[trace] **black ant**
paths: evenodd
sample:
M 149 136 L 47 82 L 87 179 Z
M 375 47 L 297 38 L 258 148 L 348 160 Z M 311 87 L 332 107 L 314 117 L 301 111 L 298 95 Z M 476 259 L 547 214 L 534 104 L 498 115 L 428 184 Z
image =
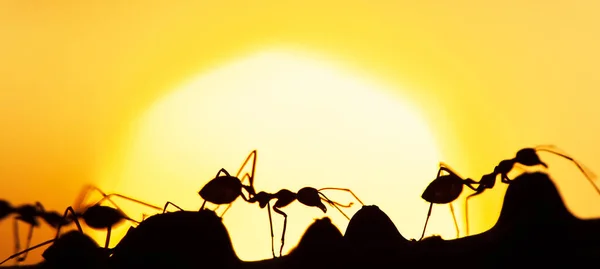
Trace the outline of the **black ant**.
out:
M 351 193 L 360 204 L 364 206 L 364 204 L 350 189 L 336 188 L 325 188 L 317 189 L 310 187 L 304 187 L 296 193 L 286 189 L 283 189 L 273 194 L 262 191 L 246 201 L 253 203 L 258 202 L 261 209 L 267 206 L 270 224 L 272 243 L 272 251 L 273 257 L 275 257 L 274 244 L 273 240 L 274 238 L 270 201 L 273 199 L 278 199 L 273 206 L 273 210 L 284 217 L 284 221 L 280 249 L 280 256 L 282 255 L 282 251 L 284 246 L 287 221 L 287 214 L 280 210 L 280 209 L 290 204 L 296 200 L 305 205 L 312 207 L 317 207 L 326 213 L 327 209 L 321 200 L 325 201 L 335 208 L 350 221 L 350 218 L 338 207 L 343 207 L 347 208 L 353 205 L 352 202 L 347 205 L 343 205 L 328 198 L 320 191 L 325 190 L 339 190 Z
M 483 176 L 475 193 L 467 196 L 465 204 L 465 216 L 467 220 L 466 227 L 467 235 L 469 230 L 468 219 L 468 202 L 470 198 L 481 193 L 486 189 L 493 188 L 497 174 L 501 175 L 501 182 L 509 184 L 513 181 L 508 177 L 508 173 L 514 168 L 515 164 L 520 164 L 526 166 L 532 166 L 541 165 L 546 168 L 548 168 L 547 164 L 541 160 L 537 152 L 540 151 L 548 152 L 564 158 L 574 163 L 592 185 L 598 194 L 600 195 L 600 189 L 595 185 L 593 181 L 597 176 L 581 163 L 569 156 L 556 146 L 552 145 L 541 145 L 531 148 L 524 148 L 518 151 L 513 159 L 503 160 L 495 167 L 494 172 Z
M 541 145 L 531 148 L 524 148 L 518 151 L 514 158 L 501 161 L 495 168 L 493 172 L 485 175 L 477 182 L 469 178 L 463 179 L 454 172 L 449 169 L 443 169 L 451 174 L 450 175 L 440 177 L 438 172 L 438 177 L 429 185 L 421 197 L 431 203 L 449 203 L 455 200 L 459 196 L 462 191 L 462 185 L 466 185 L 470 188 L 475 190 L 475 193 L 468 195 L 465 204 L 466 231 L 467 235 L 469 234 L 468 215 L 468 200 L 472 197 L 494 187 L 498 175 L 501 175 L 501 183 L 509 184 L 513 180 L 508 177 L 508 173 L 518 164 L 530 167 L 540 165 L 548 169 L 548 165 L 539 158 L 537 151 L 543 151 L 555 154 L 571 161 L 578 167 L 594 187 L 596 191 L 600 194 L 600 190 L 593 182 L 594 174 L 573 158 L 564 153 L 554 145 Z M 431 204 L 425 225 L 427 225 L 427 221 L 431 213 Z M 477 188 L 473 188 L 471 184 L 478 184 Z
M 204 209 L 204 207 L 207 201 L 219 206 L 225 204 L 229 204 L 220 217 L 224 215 L 231 206 L 232 202 L 241 196 L 246 202 L 251 197 L 255 195 L 255 191 L 253 186 L 257 155 L 257 150 L 253 150 L 247 157 L 242 165 L 239 169 L 235 177 L 230 175 L 224 168 L 219 170 L 215 178 L 208 182 L 198 193 L 204 200 L 200 210 Z M 252 169 L 250 173 L 245 173 L 241 179 L 239 177 L 244 168 L 248 163 L 252 157 Z M 166 212 L 167 207 L 169 204 L 174 206 L 181 210 L 181 208 L 168 201 L 162 213 Z M 244 185 L 243 182 L 247 177 L 250 185 Z M 246 197 L 242 191 L 242 189 L 249 193 L 249 197 Z
M 471 185 L 480 183 L 470 178 L 463 179 L 451 168 L 447 164 L 440 162 L 440 167 L 434 180 L 426 188 L 421 197 L 426 201 L 430 203 L 426 220 L 422 234 L 419 241 L 423 239 L 429 219 L 431 215 L 433 204 L 449 204 L 456 231 L 457 237 L 459 236 L 459 230 L 452 202 L 459 197 L 463 190 L 463 185 L 468 187 L 477 192 L 477 189 Z M 442 175 L 442 171 L 448 173 L 447 175 Z
M 12 214 L 17 214 L 14 218 L 14 227 L 15 253 L 17 253 L 21 250 L 19 235 L 18 222 L 21 221 L 30 225 L 29 233 L 27 238 L 26 249 L 29 247 L 32 239 L 34 228 L 40 227 L 39 217 L 56 230 L 61 224 L 66 224 L 69 222 L 64 220 L 58 212 L 50 211 L 46 211 L 41 203 L 37 202 L 32 205 L 28 204 L 16 207 L 12 207 L 8 201 L 0 200 L 0 219 L 4 219 Z M 24 261 L 27 257 L 27 251 L 24 256 L 16 256 L 16 263 Z
M 98 188 L 89 184 L 83 191 L 78 200 L 80 205 L 90 191 L 98 191 L 104 198 L 93 204 L 85 206 L 81 209 L 77 210 L 70 206 L 64 211 L 63 219 L 68 220 L 68 222 L 75 222 L 79 231 L 84 233 L 78 220 L 80 217 L 90 227 L 94 229 L 107 229 L 107 235 L 105 243 L 105 249 L 108 249 L 112 227 L 126 220 L 139 224 L 139 222 L 126 215 L 111 199 L 112 196 L 122 198 L 160 211 L 161 208 L 141 201 L 118 194 L 106 194 Z M 105 200 L 107 200 L 115 207 L 104 206 L 100 204 Z M 59 237 L 62 224 L 57 227 L 56 239 Z M 71 212 L 71 218 L 69 215 Z

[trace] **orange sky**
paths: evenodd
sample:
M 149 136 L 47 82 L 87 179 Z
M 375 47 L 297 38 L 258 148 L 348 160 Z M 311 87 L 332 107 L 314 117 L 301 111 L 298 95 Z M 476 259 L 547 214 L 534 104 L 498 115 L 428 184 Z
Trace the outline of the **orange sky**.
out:
M 600 20 L 596 14 L 600 4 L 592 1 L 571 1 L 567 3 L 505 1 L 501 3 L 420 1 L 416 3 L 352 1 L 283 1 L 192 3 L 185 1 L 139 1 L 124 3 L 61 1 L 46 4 L 29 1 L 13 1 L 0 4 L 0 138 L 0 196 L 16 205 L 40 200 L 50 209 L 62 209 L 73 201 L 83 183 L 98 181 L 109 163 L 124 154 L 123 139 L 133 131 L 133 124 L 157 101 L 169 94 L 184 81 L 240 57 L 272 48 L 291 48 L 324 55 L 354 72 L 390 85 L 417 106 L 433 132 L 440 151 L 448 162 L 465 176 L 476 177 L 488 172 L 502 159 L 511 158 L 520 147 L 549 143 L 556 144 L 600 174 L 600 166 L 595 158 L 600 130 L 596 112 L 600 79 L 596 73 L 600 59 Z M 591 206 L 598 198 L 574 167 L 560 159 L 548 158 L 554 177 L 572 211 L 583 218 L 600 216 L 600 208 Z M 498 208 L 504 185 L 482 196 L 472 210 L 481 211 L 481 220 L 472 222 L 481 231 L 493 224 L 497 211 L 482 208 Z M 11 237 L 12 224 L 7 220 L 0 222 L 0 238 Z M 248 150 L 240 149 L 243 155 L 233 158 L 230 165 L 240 163 Z M 11 244 L 0 245 L 2 256 L 10 254 Z M 35 237 L 42 242 L 44 232 Z

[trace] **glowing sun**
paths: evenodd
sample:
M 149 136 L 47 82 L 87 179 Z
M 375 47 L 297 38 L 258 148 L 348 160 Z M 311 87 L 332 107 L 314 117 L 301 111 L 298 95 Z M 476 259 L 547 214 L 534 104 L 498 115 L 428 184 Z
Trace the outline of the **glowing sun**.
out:
M 161 206 L 168 200 L 187 210 L 197 210 L 203 202 L 197 192 L 223 168 L 235 173 L 250 151 L 258 149 L 255 187 L 257 191 L 275 192 L 284 188 L 295 192 L 304 186 L 350 188 L 367 204 L 375 204 L 388 214 L 406 238 L 420 238 L 428 206 L 420 197 L 427 184 L 434 179 L 440 156 L 426 122 L 419 116 L 418 109 L 386 88 L 324 61 L 314 60 L 318 57 L 283 51 L 269 51 L 246 58 L 199 76 L 179 87 L 153 105 L 135 126 L 134 132 L 117 169 L 102 182 L 102 186 L 114 186 L 114 191 L 145 200 Z M 267 212 L 256 204 L 250 204 L 238 199 L 223 218 L 237 253 L 244 261 L 271 258 L 271 243 Z M 282 209 L 289 216 L 284 253 L 293 248 L 304 231 L 314 219 L 325 216 L 320 210 L 295 202 Z M 427 231 L 451 238 L 455 236 L 454 226 L 447 208 L 435 209 Z M 326 214 L 344 232 L 348 222 L 339 212 L 330 208 Z M 356 202 L 350 194 L 330 190 L 326 195 L 341 203 Z M 283 218 L 274 213 L 275 242 L 280 243 Z M 360 207 L 355 206 L 345 211 L 351 217 Z

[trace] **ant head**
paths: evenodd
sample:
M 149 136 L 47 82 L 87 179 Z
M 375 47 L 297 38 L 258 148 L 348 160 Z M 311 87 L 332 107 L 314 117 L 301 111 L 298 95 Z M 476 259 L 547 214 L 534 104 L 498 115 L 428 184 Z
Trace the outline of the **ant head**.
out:
M 528 166 L 542 165 L 547 168 L 547 164 L 542 161 L 541 160 L 538 155 L 535 149 L 533 148 L 525 148 L 520 150 L 516 153 L 516 157 L 513 160 L 518 163 Z
M 306 206 L 311 206 L 320 208 L 325 214 L 327 210 L 327 209 L 321 200 L 321 197 L 317 189 L 310 187 L 304 187 L 297 192 L 297 200 L 303 204 L 308 205 Z

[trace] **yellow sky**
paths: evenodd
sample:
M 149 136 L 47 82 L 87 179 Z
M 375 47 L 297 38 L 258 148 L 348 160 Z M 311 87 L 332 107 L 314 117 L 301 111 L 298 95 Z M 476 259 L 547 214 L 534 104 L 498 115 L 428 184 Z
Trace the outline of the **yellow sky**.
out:
M 491 170 L 501 159 L 510 158 L 521 147 L 545 143 L 557 144 L 599 174 L 600 166 L 595 157 L 600 129 L 596 111 L 600 81 L 597 71 L 600 60 L 600 20 L 596 15 L 600 3 L 592 1 L 548 2 L 505 1 L 501 3 L 454 1 L 450 4 L 437 1 L 402 2 L 398 1 L 302 1 L 220 2 L 162 1 L 110 2 L 56 1 L 41 4 L 30 1 L 13 1 L 0 4 L 0 157 L 1 197 L 16 204 L 41 200 L 47 208 L 60 209 L 72 202 L 83 183 L 98 181 L 115 157 L 127 154 L 123 139 L 132 132 L 133 124 L 156 102 L 169 94 L 184 81 L 244 56 L 273 48 L 291 48 L 324 55 L 356 73 L 385 83 L 413 102 L 432 130 L 441 153 L 462 175 L 476 177 Z M 554 176 L 572 211 L 582 217 L 600 216 L 600 209 L 592 206 L 598 198 L 574 167 L 559 159 L 548 158 Z M 482 231 L 493 223 L 504 186 L 478 198 L 484 203 L 473 203 L 472 210 L 480 211 L 481 219 L 473 231 Z M 0 223 L 0 238 L 10 237 L 12 224 L 7 220 Z M 241 162 L 248 149 L 239 149 L 242 155 L 229 161 L 231 166 Z M 11 244 L 3 244 L 1 254 L 10 254 Z M 41 241 L 44 233 L 35 236 Z

